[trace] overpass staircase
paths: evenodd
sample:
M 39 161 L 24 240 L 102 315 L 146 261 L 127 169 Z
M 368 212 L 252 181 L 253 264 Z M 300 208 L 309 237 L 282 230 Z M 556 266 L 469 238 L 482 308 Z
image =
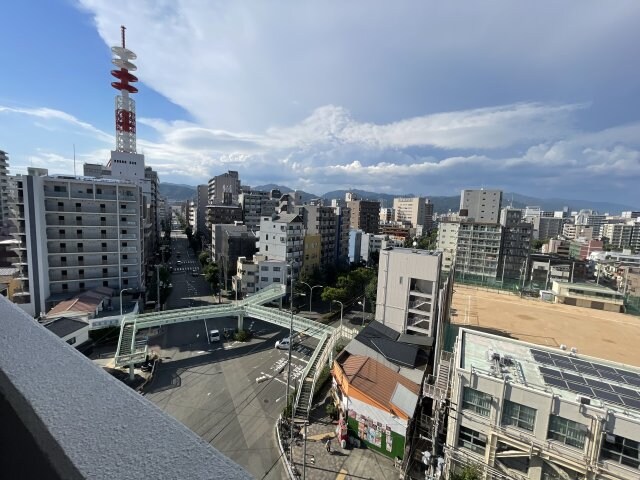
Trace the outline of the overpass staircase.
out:
M 328 350 L 332 348 L 333 342 L 330 342 L 330 335 L 324 334 L 308 363 L 303 373 L 298 390 L 294 405 L 293 421 L 296 423 L 306 423 L 308 420 L 308 416 L 311 409 L 316 382 L 328 357 Z

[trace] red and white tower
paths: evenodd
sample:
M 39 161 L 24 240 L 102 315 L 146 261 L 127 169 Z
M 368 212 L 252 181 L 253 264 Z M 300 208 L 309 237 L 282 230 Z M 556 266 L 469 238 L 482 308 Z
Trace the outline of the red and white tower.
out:
M 135 102 L 129 95 L 139 92 L 132 84 L 138 81 L 137 77 L 130 73 L 138 68 L 131 61 L 137 58 L 135 53 L 126 48 L 125 37 L 125 27 L 121 25 L 121 46 L 115 46 L 111 48 L 114 57 L 111 62 L 119 69 L 112 70 L 110 74 L 118 80 L 111 83 L 112 87 L 121 92 L 116 98 L 115 107 L 116 133 L 116 151 L 131 153 L 136 153 L 136 125 Z

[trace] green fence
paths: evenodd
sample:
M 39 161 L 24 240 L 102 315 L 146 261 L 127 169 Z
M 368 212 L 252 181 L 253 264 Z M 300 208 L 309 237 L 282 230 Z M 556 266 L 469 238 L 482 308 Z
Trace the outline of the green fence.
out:
M 627 295 L 624 301 L 625 311 L 628 314 L 640 316 L 640 297 L 636 296 Z
M 508 279 L 506 278 L 503 280 L 490 277 L 485 277 L 463 273 L 456 270 L 455 277 L 455 283 L 465 285 L 475 286 L 504 291 L 512 293 L 519 293 L 521 288 L 521 281 L 517 279 Z M 525 282 L 525 290 L 536 289 L 534 285 L 529 285 L 529 282 Z

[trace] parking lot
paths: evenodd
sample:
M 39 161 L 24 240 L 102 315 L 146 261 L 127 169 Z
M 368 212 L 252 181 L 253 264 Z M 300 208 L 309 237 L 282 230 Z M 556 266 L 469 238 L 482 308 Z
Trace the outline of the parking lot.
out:
M 220 451 L 242 465 L 256 478 L 284 478 L 285 474 L 279 459 L 279 452 L 274 435 L 274 424 L 285 405 L 287 373 L 287 351 L 274 348 L 275 341 L 288 335 L 288 331 L 260 321 L 245 318 L 245 326 L 255 331 L 255 337 L 248 342 L 223 341 L 209 344 L 206 333 L 212 329 L 233 328 L 237 326 L 237 318 L 225 318 L 199 322 L 193 322 L 169 326 L 159 335 L 150 340 L 150 348 L 158 352 L 162 360 L 146 396 L 163 410 L 177 419 Z M 317 342 L 310 338 L 294 344 L 292 351 L 292 383 L 299 379 Z

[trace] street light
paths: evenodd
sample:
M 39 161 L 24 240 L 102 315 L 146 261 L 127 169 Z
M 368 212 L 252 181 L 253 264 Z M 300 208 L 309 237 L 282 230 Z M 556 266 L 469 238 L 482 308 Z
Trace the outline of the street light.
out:
M 310 297 L 309 312 L 311 315 L 312 307 L 312 293 L 314 288 L 323 288 L 323 286 L 321 285 L 310 286 L 309 284 L 305 282 L 300 281 L 297 283 L 301 283 L 305 285 L 309 288 L 310 288 Z
M 336 302 L 340 304 L 341 308 L 340 313 L 340 326 L 342 330 L 343 322 L 343 303 L 340 301 L 336 300 L 332 300 L 332 302 Z
M 365 320 L 365 313 L 366 297 L 367 296 L 363 295 L 363 301 L 358 301 L 357 303 L 363 307 L 362 326 L 364 326 Z
M 123 312 L 123 298 L 122 296 L 123 292 L 127 291 L 131 291 L 134 289 L 132 288 L 125 288 L 120 291 L 120 315 L 122 318 Z

